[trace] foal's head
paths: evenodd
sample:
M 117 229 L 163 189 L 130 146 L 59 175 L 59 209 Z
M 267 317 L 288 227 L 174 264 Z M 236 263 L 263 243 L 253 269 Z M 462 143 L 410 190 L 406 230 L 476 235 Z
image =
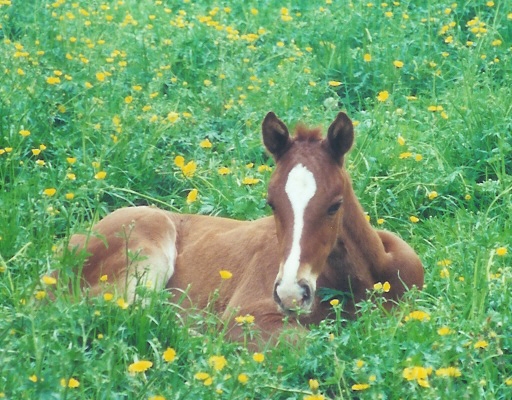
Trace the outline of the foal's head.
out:
M 317 280 L 336 241 L 341 216 L 343 212 L 343 196 L 345 188 L 349 183 L 345 181 L 341 172 L 345 153 L 351 148 L 354 138 L 352 121 L 343 113 L 339 113 L 335 120 L 328 129 L 327 137 L 323 140 L 319 130 L 311 130 L 301 127 L 297 130 L 295 137 L 291 138 L 286 125 L 271 112 L 263 120 L 262 131 L 264 144 L 276 161 L 276 167 L 268 186 L 268 204 L 273 209 L 279 246 L 280 266 L 274 288 L 274 298 L 282 311 L 290 312 L 299 308 L 309 313 L 313 303 Z

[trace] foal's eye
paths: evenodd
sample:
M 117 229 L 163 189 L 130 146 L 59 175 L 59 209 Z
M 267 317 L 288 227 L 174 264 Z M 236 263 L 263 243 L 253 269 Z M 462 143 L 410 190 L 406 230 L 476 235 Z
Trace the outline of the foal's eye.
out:
M 340 208 L 342 204 L 342 202 L 341 200 L 333 204 L 328 208 L 327 213 L 331 216 L 336 214 Z

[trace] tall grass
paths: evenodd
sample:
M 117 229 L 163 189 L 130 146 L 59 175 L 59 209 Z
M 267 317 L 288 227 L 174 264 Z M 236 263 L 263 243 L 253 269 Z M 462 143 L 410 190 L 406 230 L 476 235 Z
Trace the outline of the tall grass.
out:
M 511 76 L 512 6 L 506 1 L 404 1 L 387 3 L 318 1 L 285 3 L 133 0 L 106 1 L 0 1 L 0 245 L 0 397 L 12 399 L 57 398 L 105 398 L 234 398 L 311 399 L 334 398 L 512 398 L 512 316 L 510 247 L 512 235 L 512 81 Z M 412 292 L 390 314 L 381 310 L 378 290 L 361 307 L 357 321 L 326 321 L 292 345 L 285 340 L 256 354 L 244 345 L 225 341 L 218 315 L 199 311 L 185 320 L 179 305 L 168 305 L 165 294 L 141 290 L 140 302 L 128 307 L 105 287 L 107 296 L 87 299 L 71 296 L 61 283 L 40 279 L 53 269 L 68 272 L 81 261 L 60 254 L 71 234 L 82 230 L 115 208 L 136 204 L 154 204 L 168 210 L 252 219 L 266 215 L 265 188 L 273 165 L 260 143 L 260 120 L 271 109 L 289 124 L 327 125 L 342 108 L 356 121 L 357 143 L 346 162 L 356 190 L 374 226 L 397 232 L 419 252 L 426 269 L 426 286 L 423 292 Z M 245 322 L 248 336 L 252 334 L 251 322 Z

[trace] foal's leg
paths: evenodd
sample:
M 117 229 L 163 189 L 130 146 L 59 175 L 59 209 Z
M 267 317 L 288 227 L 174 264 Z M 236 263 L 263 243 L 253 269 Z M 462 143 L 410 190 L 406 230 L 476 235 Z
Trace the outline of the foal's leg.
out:
M 377 231 L 385 250 L 388 255 L 388 259 L 376 278 L 382 282 L 389 281 L 391 288 L 390 293 L 392 298 L 398 298 L 407 290 L 415 286 L 420 289 L 423 287 L 424 279 L 424 270 L 420 259 L 413 249 L 402 239 L 390 232 L 384 231 Z

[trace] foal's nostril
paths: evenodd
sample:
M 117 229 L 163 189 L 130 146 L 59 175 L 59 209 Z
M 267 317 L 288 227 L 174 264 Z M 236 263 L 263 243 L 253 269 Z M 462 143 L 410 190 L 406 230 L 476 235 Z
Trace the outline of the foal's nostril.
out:
M 303 290 L 303 299 L 302 299 L 304 303 L 308 303 L 311 299 L 311 295 L 312 295 L 310 286 L 304 283 L 300 283 L 299 285 Z

